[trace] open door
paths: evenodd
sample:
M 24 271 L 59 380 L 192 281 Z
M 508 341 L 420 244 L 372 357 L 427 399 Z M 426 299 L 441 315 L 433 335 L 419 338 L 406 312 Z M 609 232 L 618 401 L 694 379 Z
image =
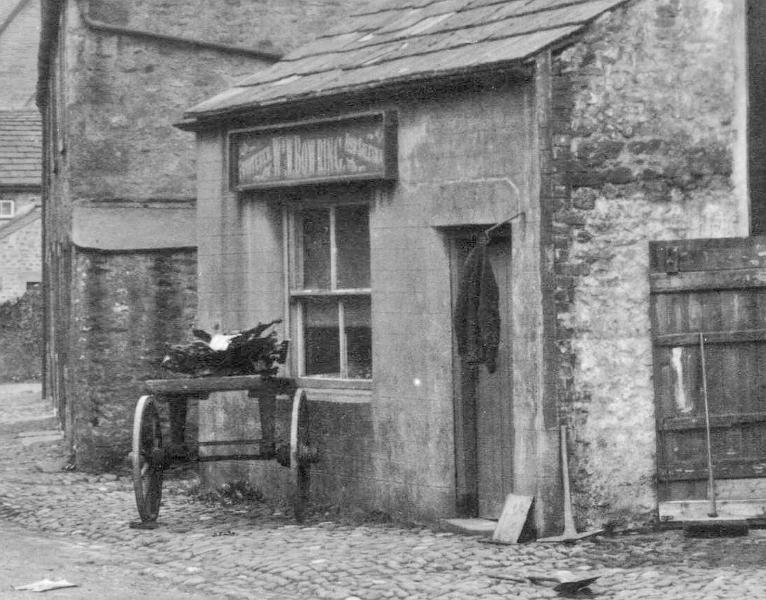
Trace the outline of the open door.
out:
M 500 342 L 495 373 L 489 373 L 485 365 L 468 365 L 457 353 L 457 344 L 453 342 L 453 376 L 454 386 L 457 496 L 457 509 L 460 516 L 499 519 L 506 495 L 512 491 L 512 460 L 513 456 L 512 409 L 511 301 L 511 251 L 510 228 L 496 230 L 486 250 L 499 288 L 499 309 L 501 320 Z M 452 294 L 454 308 L 463 265 L 481 230 L 472 228 L 450 233 Z

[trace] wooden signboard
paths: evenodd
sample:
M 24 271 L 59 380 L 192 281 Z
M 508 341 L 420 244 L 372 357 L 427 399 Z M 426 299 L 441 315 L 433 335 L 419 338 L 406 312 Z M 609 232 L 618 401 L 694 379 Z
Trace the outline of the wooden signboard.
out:
M 262 189 L 338 181 L 395 179 L 396 173 L 396 122 L 394 113 L 368 113 L 340 119 L 294 123 L 235 132 L 230 137 L 232 187 L 239 190 Z

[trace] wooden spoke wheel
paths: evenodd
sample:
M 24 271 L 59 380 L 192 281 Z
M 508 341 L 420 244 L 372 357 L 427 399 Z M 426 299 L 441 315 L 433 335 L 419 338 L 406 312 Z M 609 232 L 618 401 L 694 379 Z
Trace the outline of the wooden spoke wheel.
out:
M 296 520 L 302 522 L 304 518 L 304 512 L 309 497 L 310 465 L 315 459 L 309 443 L 309 415 L 305 390 L 299 388 L 294 395 L 292 409 L 290 436 L 290 469 L 295 488 L 294 493 L 294 511 Z
M 139 400 L 136 407 L 134 418 L 132 446 L 132 464 L 134 489 L 138 512 L 143 523 L 156 521 L 160 507 L 164 461 L 164 454 L 159 414 L 153 396 L 144 394 Z

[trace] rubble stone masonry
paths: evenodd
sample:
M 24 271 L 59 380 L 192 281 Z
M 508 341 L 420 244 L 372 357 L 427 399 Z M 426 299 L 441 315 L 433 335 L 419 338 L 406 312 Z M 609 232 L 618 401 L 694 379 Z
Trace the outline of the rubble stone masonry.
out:
M 194 136 L 174 127 L 186 109 L 271 63 L 263 58 L 104 29 L 99 24 L 279 53 L 306 41 L 343 12 L 344 3 L 333 0 L 316 2 L 262 3 L 147 0 L 128 2 L 105 0 L 101 2 L 66 2 L 59 53 L 54 62 L 56 119 L 48 149 L 55 163 L 47 219 L 51 309 L 48 353 L 50 385 L 79 468 L 94 470 L 115 467 L 128 452 L 132 413 L 144 379 L 163 376 L 157 368 L 165 345 L 188 340 L 196 309 L 196 252 L 192 249 L 194 232 L 184 250 L 153 240 L 148 251 L 139 231 L 125 231 L 125 238 L 135 235 L 135 246 L 108 252 L 98 247 L 71 247 L 71 230 L 86 231 L 92 224 L 74 221 L 77 207 L 109 204 L 147 208 L 175 202 L 193 206 L 195 199 L 195 171 Z
M 649 313 L 648 242 L 652 240 L 747 235 L 748 228 L 739 158 L 744 137 L 737 90 L 741 83 L 741 49 L 733 40 L 743 40 L 744 12 L 730 0 L 638 0 L 600 17 L 581 40 L 554 56 L 553 73 L 550 170 L 542 196 L 552 205 L 558 364 L 557 390 L 563 417 L 573 433 L 575 454 L 571 472 L 576 513 L 591 523 L 650 521 L 655 509 L 655 429 Z
M 75 300 L 73 304 L 72 336 L 77 338 L 72 354 L 70 399 L 74 406 L 74 446 L 82 468 L 122 468 L 129 448 L 132 430 L 132 410 L 138 398 L 144 380 L 166 377 L 159 365 L 169 343 L 177 342 L 191 329 L 196 311 L 196 257 L 193 251 L 182 250 L 134 254 L 88 252 L 79 254 L 76 263 Z

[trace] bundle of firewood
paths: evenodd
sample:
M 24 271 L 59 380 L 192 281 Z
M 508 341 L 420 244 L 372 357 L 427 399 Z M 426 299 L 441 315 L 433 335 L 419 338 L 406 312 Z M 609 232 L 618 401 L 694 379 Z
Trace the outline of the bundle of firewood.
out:
M 288 346 L 288 341 L 279 342 L 275 331 L 267 332 L 273 325 L 279 324 L 282 320 L 276 320 L 265 324 L 259 323 L 256 327 L 244 331 L 225 334 L 210 334 L 202 330 L 194 329 L 192 334 L 198 339 L 190 343 L 171 345 L 160 366 L 173 372 L 197 377 L 208 376 L 260 375 L 265 376 L 272 376 L 277 373 L 278 365 L 285 362 Z

